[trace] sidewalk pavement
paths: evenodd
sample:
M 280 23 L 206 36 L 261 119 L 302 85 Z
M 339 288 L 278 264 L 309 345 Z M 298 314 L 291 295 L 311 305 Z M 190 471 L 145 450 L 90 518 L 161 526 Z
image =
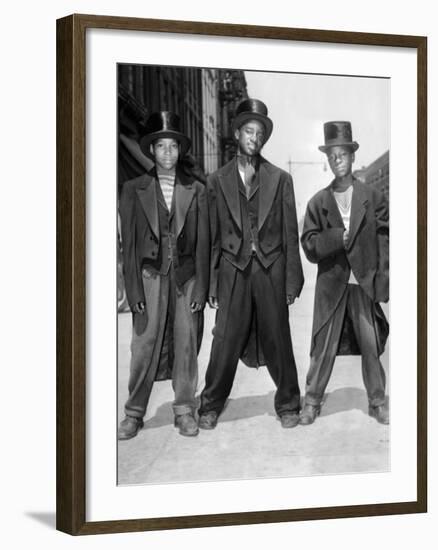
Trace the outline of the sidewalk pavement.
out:
M 182 437 L 173 426 L 172 399 L 171 381 L 155 382 L 145 420 L 145 426 L 134 439 L 118 442 L 118 481 L 120 485 L 235 479 L 251 479 L 269 477 L 286 477 L 349 473 L 381 472 L 390 470 L 389 436 L 391 427 L 381 425 L 368 416 L 368 405 L 361 374 L 360 357 L 337 357 L 320 416 L 313 425 L 286 430 L 281 427 L 273 408 L 274 386 L 265 366 L 255 370 L 239 363 L 232 392 L 215 430 L 203 431 L 196 437 Z M 301 296 L 290 309 L 290 323 L 301 391 L 305 389 L 305 378 L 308 367 L 314 288 L 306 285 Z M 123 405 L 127 398 L 130 353 L 131 317 L 130 313 L 121 313 L 118 318 L 119 330 L 118 367 L 119 421 L 124 418 Z M 199 356 L 199 374 L 198 395 L 202 390 L 212 339 L 211 331 L 214 325 L 214 311 L 207 307 L 205 311 L 205 326 L 203 343 Z M 389 342 L 382 358 L 382 362 L 388 376 Z

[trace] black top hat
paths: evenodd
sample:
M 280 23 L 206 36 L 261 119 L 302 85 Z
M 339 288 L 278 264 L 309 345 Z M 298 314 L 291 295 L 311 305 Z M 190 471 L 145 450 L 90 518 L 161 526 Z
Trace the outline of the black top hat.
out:
M 273 129 L 273 122 L 268 116 L 268 110 L 265 104 L 261 101 L 257 99 L 244 99 L 238 106 L 236 110 L 236 115 L 232 123 L 232 131 L 234 135 L 235 130 L 240 128 L 245 122 L 252 120 L 258 120 L 265 126 L 265 137 L 264 142 L 268 141 Z
M 150 150 L 150 145 L 156 140 L 162 138 L 172 138 L 178 141 L 181 146 L 181 158 L 187 153 L 191 146 L 191 140 L 184 134 L 180 131 L 180 119 L 178 115 L 170 111 L 159 111 L 151 114 L 146 123 L 145 134 L 140 141 L 140 147 L 143 153 L 150 158 L 154 158 Z
M 359 144 L 352 140 L 352 132 L 351 123 L 348 121 L 332 121 L 324 123 L 324 134 L 325 144 L 318 147 L 322 152 L 326 153 L 328 148 L 335 146 L 347 146 L 351 148 L 352 152 L 354 152 L 359 148 Z

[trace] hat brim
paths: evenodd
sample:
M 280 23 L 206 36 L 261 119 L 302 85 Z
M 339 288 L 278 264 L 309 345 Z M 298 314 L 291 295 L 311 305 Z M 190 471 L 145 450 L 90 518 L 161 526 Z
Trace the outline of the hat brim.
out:
M 234 136 L 235 131 L 241 127 L 245 123 L 252 120 L 256 120 L 260 122 L 264 125 L 265 129 L 265 134 L 264 143 L 266 143 L 270 137 L 272 133 L 273 127 L 273 122 L 269 117 L 255 113 L 241 113 L 235 117 L 232 123 L 232 131 Z
M 318 147 L 319 150 L 327 154 L 327 150 L 335 146 L 343 146 L 348 147 L 354 152 L 359 148 L 359 144 L 355 141 L 351 142 L 335 141 L 333 143 L 325 144 L 327 145 L 322 145 Z
M 149 158 L 153 160 L 155 159 L 154 155 L 150 152 L 150 145 L 158 139 L 171 138 L 177 140 L 181 147 L 181 152 L 180 156 L 183 157 L 190 149 L 191 145 L 191 141 L 186 135 L 179 132 L 174 131 L 170 130 L 161 131 L 148 134 L 142 137 L 139 143 L 141 149 L 144 154 Z

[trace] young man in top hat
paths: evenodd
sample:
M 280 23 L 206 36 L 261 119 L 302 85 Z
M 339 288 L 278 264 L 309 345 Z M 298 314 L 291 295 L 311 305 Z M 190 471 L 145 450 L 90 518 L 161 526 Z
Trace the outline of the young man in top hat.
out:
M 389 301 L 389 223 L 387 202 L 379 190 L 356 179 L 352 173 L 352 167 L 359 144 L 352 139 L 351 123 L 344 121 L 332 121 L 324 124 L 325 144 L 318 148 L 327 155 L 328 162 L 335 177 L 329 186 L 318 192 L 308 203 L 301 241 L 308 260 L 319 265 L 315 292 L 314 313 L 311 347 L 311 362 L 307 377 L 305 401 L 301 416 L 301 424 L 312 424 L 319 413 L 324 394 L 332 371 L 336 355 L 360 354 L 362 358 L 362 372 L 369 403 L 369 414 L 382 424 L 390 423 L 385 401 L 385 373 L 379 358 L 384 349 L 388 332 L 388 324 L 379 303 Z
M 141 150 L 155 161 L 155 167 L 149 172 L 124 184 L 120 202 L 124 269 L 127 298 L 133 314 L 133 324 L 129 386 L 129 397 L 125 405 L 126 416 L 119 426 L 118 439 L 133 438 L 143 426 L 143 420 L 154 380 L 163 358 L 172 365 L 172 384 L 175 394 L 173 406 L 176 427 L 183 436 L 196 436 L 199 430 L 194 415 L 198 370 L 197 366 L 198 336 L 208 289 L 209 227 L 205 186 L 187 175 L 182 169 L 181 159 L 189 150 L 191 143 L 188 137 L 181 132 L 179 117 L 171 112 L 163 111 L 152 114 L 147 122 L 146 134 L 140 141 Z
M 294 427 L 299 423 L 300 394 L 290 332 L 288 307 L 299 295 L 303 285 L 303 275 L 299 251 L 297 220 L 292 180 L 289 174 L 270 163 L 259 154 L 271 134 L 273 126 L 264 103 L 255 99 L 246 99 L 238 106 L 232 127 L 237 144 L 237 156 L 207 179 L 207 187 L 211 232 L 211 259 L 209 301 L 212 307 L 218 308 L 210 359 L 206 374 L 205 387 L 201 395 L 199 428 L 213 429 L 230 393 L 239 360 L 248 348 L 252 337 L 259 343 L 270 374 L 276 386 L 275 409 L 284 428 Z M 255 326 L 257 335 L 251 334 Z

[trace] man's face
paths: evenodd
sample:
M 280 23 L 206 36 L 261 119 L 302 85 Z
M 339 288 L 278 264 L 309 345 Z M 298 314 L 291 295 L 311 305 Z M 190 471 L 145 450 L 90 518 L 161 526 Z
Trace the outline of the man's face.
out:
M 249 156 L 253 156 L 259 153 L 264 143 L 265 135 L 265 129 L 263 124 L 255 120 L 253 121 L 248 121 L 235 131 L 235 137 L 238 142 L 239 151 Z
M 328 149 L 326 153 L 327 155 L 329 165 L 335 177 L 342 178 L 347 176 L 351 174 L 352 170 L 352 165 L 355 158 L 354 154 L 349 147 L 343 146 L 333 146 Z
M 179 150 L 179 145 L 178 141 L 172 138 L 161 138 L 153 142 L 152 151 L 155 158 L 155 161 L 158 167 L 164 170 L 172 170 L 176 165 L 178 160 Z

